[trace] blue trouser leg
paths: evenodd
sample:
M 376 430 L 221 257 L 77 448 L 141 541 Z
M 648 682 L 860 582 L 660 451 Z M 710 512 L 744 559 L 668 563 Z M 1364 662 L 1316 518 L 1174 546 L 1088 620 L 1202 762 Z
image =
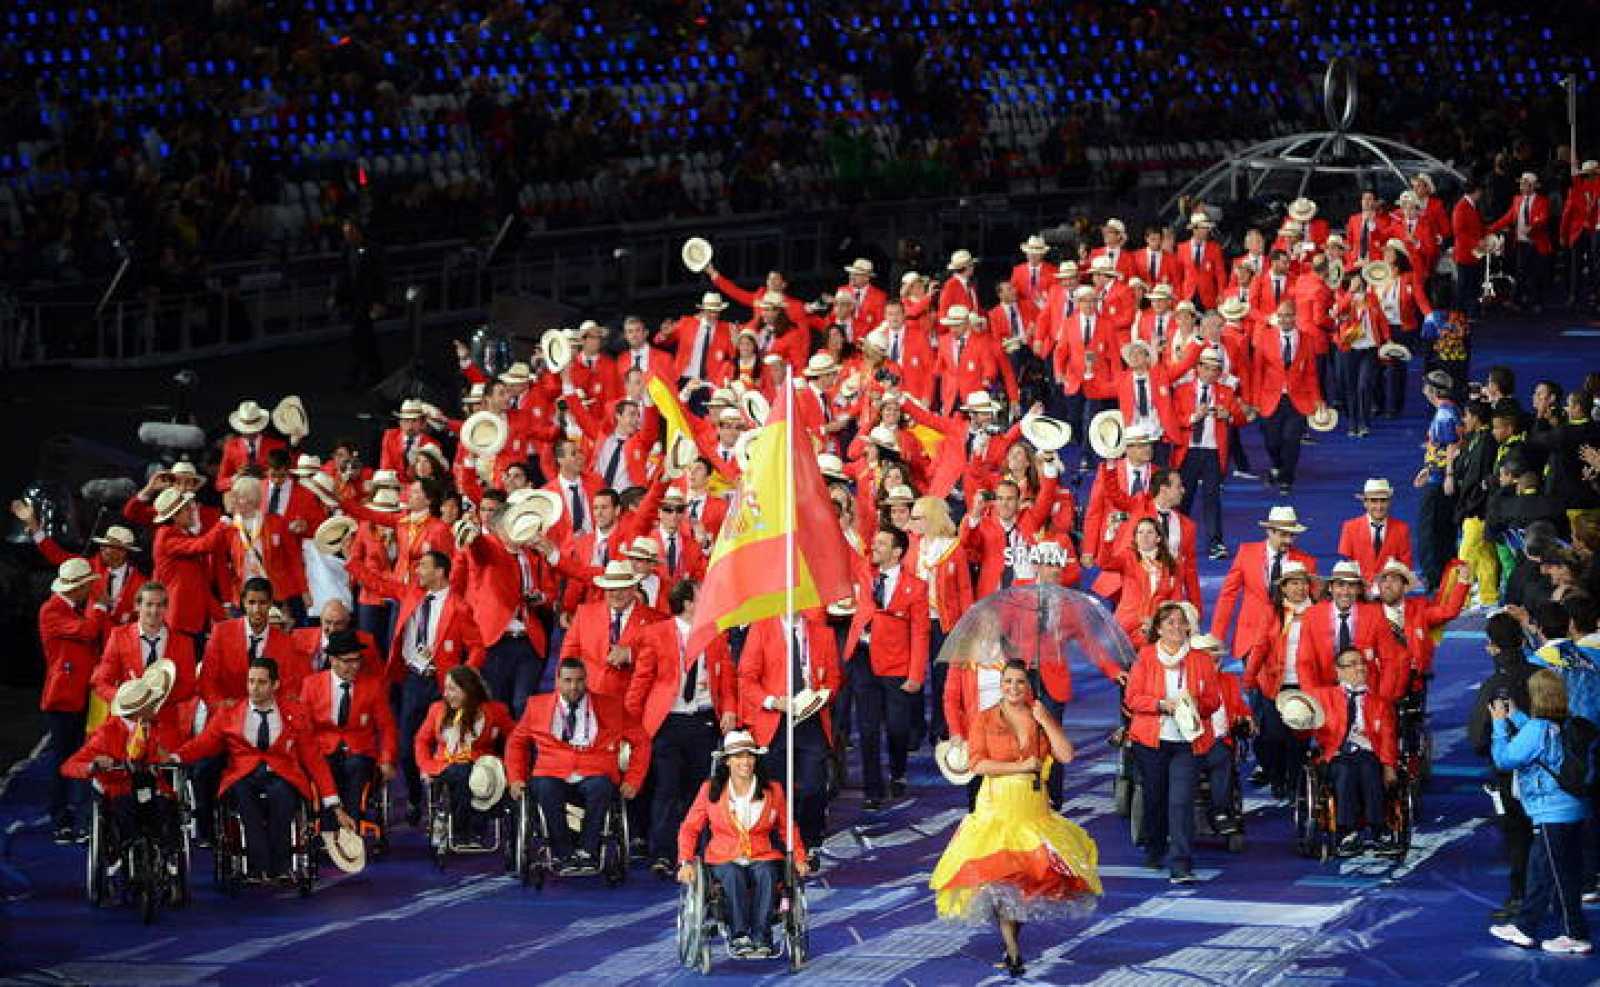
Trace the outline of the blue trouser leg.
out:
M 769 920 L 773 911 L 779 866 L 773 861 L 755 861 L 748 865 L 728 863 L 711 866 L 711 871 L 721 885 L 727 902 L 731 937 L 749 936 L 760 945 L 769 945 L 771 928 Z
M 87 794 L 87 787 L 83 781 L 62 777 L 59 768 L 78 751 L 84 742 L 86 713 L 82 711 L 71 712 L 47 711 L 45 716 L 49 732 L 49 747 L 53 756 L 49 793 L 49 808 L 53 824 L 58 828 L 76 825 Z
M 285 779 L 273 773 L 263 764 L 234 784 L 241 824 L 244 831 L 249 869 L 252 874 L 274 876 L 287 875 L 290 867 L 290 829 L 294 815 L 300 803 L 300 794 Z
M 567 784 L 563 779 L 551 777 L 534 777 L 529 779 L 528 795 L 532 796 L 538 804 L 546 825 L 548 842 L 552 856 L 558 861 L 570 856 L 572 852 L 572 838 L 566 822 Z
M 430 705 L 439 699 L 440 693 L 436 678 L 409 671 L 402 685 L 401 710 L 399 721 L 399 754 L 411 806 L 420 807 L 422 803 L 420 775 L 414 753 L 414 739 L 426 717 Z
M 711 716 L 699 717 L 686 714 L 670 714 L 653 738 L 650 767 L 654 783 L 651 812 L 650 854 L 657 859 L 675 860 L 678 830 L 699 787 L 709 775 L 711 755 L 718 743 L 717 725 Z
M 1589 940 L 1589 930 L 1582 908 L 1582 875 L 1581 825 L 1577 823 L 1540 823 L 1533 826 L 1533 840 L 1529 852 L 1527 882 L 1523 897 L 1523 907 L 1514 924 L 1528 936 L 1537 939 L 1547 910 L 1556 912 L 1558 934 L 1585 941 Z

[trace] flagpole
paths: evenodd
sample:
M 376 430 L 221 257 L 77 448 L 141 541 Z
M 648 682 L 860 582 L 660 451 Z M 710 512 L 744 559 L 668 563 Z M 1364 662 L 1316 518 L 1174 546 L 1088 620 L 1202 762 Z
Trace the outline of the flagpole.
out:
M 794 449 L 797 438 L 793 402 L 793 369 L 786 366 L 784 395 L 785 405 L 784 497 L 785 557 L 785 616 L 788 632 L 784 634 L 787 660 L 785 680 L 788 697 L 785 725 L 785 790 L 786 794 L 785 847 L 793 854 L 794 811 L 798 796 L 794 787 L 794 755 L 793 681 L 794 664 L 798 657 L 794 650 L 797 630 L 795 612 L 795 501 L 797 494 Z

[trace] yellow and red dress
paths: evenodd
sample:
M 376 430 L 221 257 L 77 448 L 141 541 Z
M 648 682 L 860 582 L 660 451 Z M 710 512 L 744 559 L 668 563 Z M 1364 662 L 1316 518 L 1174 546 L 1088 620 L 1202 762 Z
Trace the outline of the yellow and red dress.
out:
M 1103 889 L 1097 873 L 1098 847 L 1085 831 L 1051 810 L 1041 775 L 1017 774 L 985 777 L 973 812 L 962 821 L 929 880 L 941 920 L 986 924 L 998 919 L 1029 921 L 1055 916 L 1080 916 L 1093 910 Z M 1050 749 L 1047 735 L 1029 717 L 1027 739 L 1020 743 L 998 706 L 983 711 L 973 720 L 968 739 L 970 763 L 984 760 L 1019 761 L 1031 755 L 1048 765 Z

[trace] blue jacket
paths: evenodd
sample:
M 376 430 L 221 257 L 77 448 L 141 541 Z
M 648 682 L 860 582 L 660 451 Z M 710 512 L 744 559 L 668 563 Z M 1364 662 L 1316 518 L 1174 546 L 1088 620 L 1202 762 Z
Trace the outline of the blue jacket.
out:
M 1525 812 L 1535 824 L 1580 822 L 1589 816 L 1587 802 L 1571 795 L 1559 786 L 1557 778 L 1564 756 L 1558 724 L 1548 720 L 1531 718 L 1519 710 L 1514 710 L 1509 719 L 1494 720 L 1492 755 L 1498 769 L 1515 773 L 1517 792 Z M 1508 722 L 1518 727 L 1514 736 L 1510 733 Z

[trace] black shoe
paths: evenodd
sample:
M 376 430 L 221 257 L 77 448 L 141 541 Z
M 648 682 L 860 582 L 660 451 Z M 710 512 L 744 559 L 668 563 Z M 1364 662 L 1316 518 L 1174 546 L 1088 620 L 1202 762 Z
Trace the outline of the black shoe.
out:
M 1236 467 L 1232 471 L 1232 477 L 1237 479 L 1246 480 L 1252 480 L 1259 479 L 1259 475 L 1256 473 L 1247 469 Z
M 1491 913 L 1491 920 L 1497 924 L 1504 924 L 1513 921 L 1521 911 L 1523 902 L 1520 898 L 1512 897 L 1507 899 L 1500 907 Z
M 650 869 L 655 875 L 663 880 L 671 880 L 674 876 L 674 869 L 670 861 L 664 858 L 657 858 L 650 864 Z
M 1176 885 L 1183 885 L 1195 883 L 1199 880 L 1190 869 L 1184 868 L 1173 870 L 1170 874 L 1169 879 L 1169 883 Z
M 1264 768 L 1257 766 L 1250 774 L 1248 780 L 1252 785 L 1259 786 L 1266 784 L 1267 778 Z
M 70 824 L 57 826 L 54 831 L 53 840 L 56 845 L 67 846 L 74 844 L 76 835 L 74 829 Z
M 1209 551 L 1208 555 L 1211 560 L 1223 560 L 1229 558 L 1229 552 L 1225 545 L 1219 544 L 1211 547 Z
M 1337 848 L 1338 855 L 1342 857 L 1353 857 L 1358 855 L 1363 851 L 1365 841 L 1359 832 L 1350 832 L 1340 839 Z
M 1216 830 L 1219 835 L 1233 835 L 1241 832 L 1241 824 L 1238 817 L 1230 813 L 1226 813 L 1218 816 Z
M 889 785 L 890 796 L 897 798 L 904 796 L 907 792 L 907 783 L 902 777 L 901 779 L 891 779 Z
M 871 797 L 863 798 L 862 806 L 865 811 L 874 812 L 881 811 L 883 806 L 883 802 L 881 798 Z
M 820 872 L 822 865 L 822 859 L 819 850 L 813 849 L 808 851 L 807 858 L 808 873 L 814 875 Z
M 1010 977 L 1021 977 L 1027 972 L 1020 956 L 1013 956 L 1008 952 L 1003 954 L 1001 960 L 995 964 L 995 968 L 1005 970 Z

